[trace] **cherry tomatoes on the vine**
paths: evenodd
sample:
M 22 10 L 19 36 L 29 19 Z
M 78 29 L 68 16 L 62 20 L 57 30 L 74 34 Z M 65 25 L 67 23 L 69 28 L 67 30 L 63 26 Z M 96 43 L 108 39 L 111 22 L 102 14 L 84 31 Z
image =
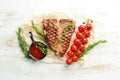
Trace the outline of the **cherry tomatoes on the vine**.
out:
M 79 47 L 79 50 L 82 51 L 85 49 L 85 46 L 81 44 Z
M 76 33 L 76 38 L 78 39 L 82 39 L 83 38 L 83 34 L 79 32 Z
M 76 52 L 78 50 L 77 46 L 73 44 L 71 47 L 71 51 Z
M 81 51 L 79 49 L 76 53 L 76 56 L 79 57 L 81 56 Z
M 67 54 L 69 57 L 73 57 L 74 55 L 75 54 L 71 51 L 68 51 Z
M 78 57 L 77 56 L 73 56 L 72 60 L 73 62 L 77 62 L 78 61 Z
M 83 45 L 88 43 L 88 39 L 86 38 L 85 37 L 82 41 L 82 43 Z
M 89 32 L 92 28 L 92 24 L 88 23 L 86 26 L 86 27 Z
M 72 59 L 68 59 L 70 58 L 66 59 L 66 64 L 70 65 L 72 63 Z
M 74 39 L 74 44 L 78 47 L 79 47 L 81 42 L 80 41 L 79 39 Z
M 81 32 L 81 33 L 85 31 L 85 26 L 84 25 L 80 25 L 78 28 L 79 32 Z

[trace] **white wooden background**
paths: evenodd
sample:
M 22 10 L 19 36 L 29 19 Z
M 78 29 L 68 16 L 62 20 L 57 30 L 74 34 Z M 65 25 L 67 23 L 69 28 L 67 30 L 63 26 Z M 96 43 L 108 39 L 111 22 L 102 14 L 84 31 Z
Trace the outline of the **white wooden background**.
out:
M 119 10 L 120 10 L 119 0 L 0 0 L 0 80 L 120 80 L 120 22 L 120 14 Z M 91 53 L 85 56 L 85 63 L 81 66 L 76 64 L 68 67 L 65 66 L 65 64 L 51 64 L 43 63 L 40 61 L 33 63 L 30 61 L 23 58 L 24 56 L 20 50 L 18 46 L 17 38 L 15 32 L 20 25 L 30 18 L 36 15 L 43 13 L 51 12 L 55 12 L 56 11 L 72 13 L 79 13 L 88 14 L 86 15 L 100 24 L 96 28 L 97 35 L 101 35 L 101 39 L 106 39 L 108 42 L 106 44 L 97 46 L 96 48 L 89 52 Z

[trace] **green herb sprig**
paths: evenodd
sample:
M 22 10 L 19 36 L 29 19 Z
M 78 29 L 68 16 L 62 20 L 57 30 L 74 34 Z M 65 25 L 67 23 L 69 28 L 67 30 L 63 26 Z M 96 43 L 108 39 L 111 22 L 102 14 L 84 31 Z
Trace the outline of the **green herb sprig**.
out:
M 65 28 L 62 33 L 59 39 L 60 44 L 61 43 L 64 35 L 65 35 L 68 29 L 72 27 L 72 24 L 70 22 Z
M 43 33 L 43 32 L 38 29 L 34 24 L 33 20 L 31 20 L 32 27 L 35 31 L 40 37 L 41 39 L 45 40 L 46 38 L 46 37 Z
M 18 38 L 19 44 L 21 48 L 21 49 L 24 54 L 26 58 L 32 59 L 29 55 L 28 48 L 27 50 L 27 45 L 24 40 L 21 34 L 22 30 L 21 28 L 18 28 L 18 32 L 16 32 Z
M 39 46 L 41 47 L 39 48 L 41 52 L 42 50 L 42 54 L 43 53 L 47 55 L 48 55 L 47 49 L 47 45 L 45 45 L 45 44 L 41 42 L 35 41 L 34 43 L 38 45 Z
M 67 30 L 72 27 L 72 24 L 70 22 L 65 28 L 63 32 L 63 35 L 66 34 Z
M 100 40 L 96 42 L 94 42 L 94 43 L 89 45 L 82 53 L 82 54 L 79 58 L 79 59 L 85 55 L 86 54 L 88 54 L 86 53 L 95 47 L 99 44 L 106 43 L 108 41 L 104 40 Z

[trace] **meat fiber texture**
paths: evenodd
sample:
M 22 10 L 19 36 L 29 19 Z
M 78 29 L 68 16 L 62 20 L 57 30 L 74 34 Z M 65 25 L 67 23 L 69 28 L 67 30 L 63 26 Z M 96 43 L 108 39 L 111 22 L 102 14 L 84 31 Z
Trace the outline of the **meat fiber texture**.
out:
M 23 35 L 22 33 L 24 39 L 29 47 L 31 43 L 32 43 L 29 36 L 29 31 L 31 31 L 33 33 L 34 37 L 34 38 L 36 41 L 40 41 L 46 44 L 46 42 L 40 39 L 40 38 L 32 28 L 31 20 L 33 20 L 35 25 L 38 29 L 42 31 L 43 29 L 42 21 L 45 19 L 58 19 L 56 20 L 64 19 L 68 19 L 72 20 L 76 22 L 76 27 L 74 32 L 72 36 L 71 37 L 69 46 L 74 42 L 73 41 L 74 37 L 75 39 L 75 34 L 78 30 L 78 26 L 82 24 L 86 19 L 87 21 L 87 17 L 86 16 L 78 15 L 71 14 L 60 12 L 56 12 L 52 13 L 42 14 L 34 17 L 27 21 L 22 25 L 23 29 L 23 33 L 22 31 Z M 64 57 L 56 56 L 55 51 L 54 51 L 49 48 L 48 49 L 48 55 L 42 60 L 41 61 L 48 63 L 65 63 L 66 55 L 62 56 Z M 92 36 L 89 38 L 89 42 L 88 45 L 95 41 L 94 32 L 94 30 L 92 30 L 91 33 Z M 84 59 L 81 61 L 78 62 L 82 64 L 84 61 Z M 67 53 L 67 50 L 70 48 L 68 47 L 66 51 Z

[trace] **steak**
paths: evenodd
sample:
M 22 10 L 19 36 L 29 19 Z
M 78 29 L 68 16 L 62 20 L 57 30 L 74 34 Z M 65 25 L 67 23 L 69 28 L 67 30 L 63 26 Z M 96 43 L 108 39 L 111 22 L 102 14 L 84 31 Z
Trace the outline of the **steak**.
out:
M 53 19 L 44 19 L 42 23 L 43 25 L 44 34 L 46 35 L 47 39 L 47 41 L 53 51 L 55 51 L 56 55 L 61 56 L 61 57 L 64 56 L 64 55 L 68 49 L 69 47 L 70 42 L 72 35 L 75 30 L 75 22 L 73 20 L 69 19 L 59 19 L 61 20 Z

